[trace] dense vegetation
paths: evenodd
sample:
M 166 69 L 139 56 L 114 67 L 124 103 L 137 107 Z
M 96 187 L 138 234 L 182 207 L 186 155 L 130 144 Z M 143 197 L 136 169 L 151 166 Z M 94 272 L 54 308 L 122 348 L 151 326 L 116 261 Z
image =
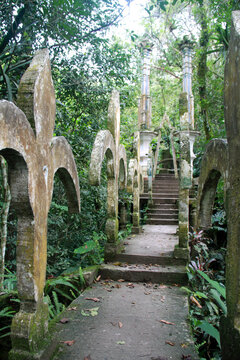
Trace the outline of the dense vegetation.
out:
M 123 40 L 114 35 L 110 37 L 108 30 L 116 27 L 123 14 L 123 7 L 118 0 L 44 0 L 40 1 L 20 0 L 2 0 L 0 6 L 0 98 L 15 102 L 20 79 L 30 62 L 35 51 L 44 47 L 49 47 L 57 104 L 55 134 L 65 136 L 72 147 L 78 170 L 80 182 L 82 211 L 80 215 L 68 215 L 65 195 L 59 180 L 55 178 L 55 184 L 52 204 L 49 215 L 48 230 L 48 265 L 47 274 L 49 278 L 46 288 L 46 297 L 54 289 L 52 277 L 58 276 L 69 268 L 83 267 L 102 261 L 105 238 L 104 229 L 106 218 L 106 178 L 104 170 L 102 176 L 102 185 L 98 188 L 92 188 L 88 181 L 88 169 L 93 142 L 98 131 L 106 128 L 107 110 L 109 95 L 113 88 L 119 88 L 121 95 L 121 140 L 126 146 L 127 152 L 131 153 L 131 141 L 133 132 L 137 129 L 137 106 L 140 87 L 140 51 L 138 45 L 142 37 L 130 32 L 128 40 Z M 223 82 L 225 58 L 228 46 L 231 24 L 231 11 L 240 8 L 238 0 L 148 0 L 146 4 L 144 22 L 145 34 L 154 44 L 151 78 L 151 94 L 153 102 L 152 127 L 158 127 L 165 112 L 169 115 L 172 126 L 177 129 L 179 124 L 178 99 L 182 84 L 182 63 L 179 46 L 184 34 L 194 45 L 193 68 L 193 91 L 195 99 L 195 127 L 201 134 L 196 143 L 195 176 L 199 174 L 199 165 L 206 143 L 214 137 L 225 137 L 223 94 Z M 197 333 L 200 352 L 202 344 L 208 344 L 206 353 L 201 356 L 208 358 L 217 357 L 218 338 L 214 330 L 204 327 L 204 322 L 212 325 L 217 329 L 220 314 L 225 310 L 222 300 L 216 293 L 217 289 L 208 281 L 212 276 L 224 285 L 224 256 L 226 224 L 223 201 L 223 188 L 220 183 L 213 221 L 213 229 L 208 235 L 192 233 L 192 261 L 189 268 L 189 272 L 192 288 L 188 290 L 202 308 L 192 309 L 191 314 L 192 323 Z M 8 219 L 8 234 L 6 256 L 6 269 L 5 290 L 11 291 L 15 288 L 16 282 L 14 274 L 16 266 L 16 227 L 17 219 L 11 208 Z M 62 292 L 60 301 L 55 292 L 49 299 L 52 317 L 65 301 Z M 95 244 L 90 253 L 84 254 L 80 247 L 88 241 Z M 73 295 L 80 283 L 70 285 L 66 277 L 61 286 L 70 287 Z M 169 146 L 169 132 L 165 128 L 162 149 Z M 1 184 L 0 205 L 3 204 L 3 190 Z M 12 316 L 10 307 L 2 315 Z M 77 281 L 82 283 L 81 269 Z M 215 234 L 221 230 L 221 239 Z M 208 275 L 208 279 L 201 274 L 199 270 Z M 56 306 L 51 308 L 53 301 Z M 210 342 L 213 337 L 215 343 Z

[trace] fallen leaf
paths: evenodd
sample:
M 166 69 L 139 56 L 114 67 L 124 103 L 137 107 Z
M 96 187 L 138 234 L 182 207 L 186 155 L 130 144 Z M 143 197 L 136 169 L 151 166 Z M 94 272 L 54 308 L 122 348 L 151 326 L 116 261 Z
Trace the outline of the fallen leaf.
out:
M 112 289 L 107 288 L 103 288 L 107 291 L 110 292 L 112 292 Z
M 182 343 L 181 346 L 182 348 L 186 348 L 190 345 L 187 343 Z
M 195 304 L 197 307 L 201 309 L 203 307 L 201 305 L 194 296 L 190 296 L 190 298 L 191 302 Z
M 109 322 L 114 326 L 118 325 L 117 324 L 117 322 Z
M 87 298 L 89 297 L 85 298 L 85 300 L 90 300 L 96 302 L 100 302 L 100 299 L 98 298 Z
M 170 341 L 165 341 L 166 344 L 173 346 L 176 344 Z
M 99 307 L 94 307 L 96 308 L 88 309 L 88 311 L 90 311 L 91 316 L 95 316 L 98 315 L 98 311 Z
M 150 282 L 145 284 L 144 283 L 145 287 L 150 288 L 152 287 L 152 283 Z
M 119 279 L 116 281 L 120 282 L 124 282 L 125 280 L 123 279 Z
M 96 279 L 96 280 L 94 281 L 99 282 L 101 278 L 101 275 L 99 275 Z
M 94 308 L 81 310 L 81 314 L 84 316 L 94 316 L 98 315 L 98 311 L 99 307 L 96 307 Z
M 131 302 L 131 304 L 135 305 L 136 303 L 135 302 Z
M 69 340 L 67 341 L 60 341 L 63 343 L 69 346 L 72 346 L 75 342 L 75 340 Z
M 160 284 L 159 288 L 163 289 L 168 287 L 165 285 L 161 285 Z
M 126 286 L 130 288 L 134 288 L 135 287 L 133 283 L 128 283 Z
M 91 315 L 83 310 L 81 310 L 81 315 L 85 316 L 89 316 Z
M 118 341 L 117 344 L 122 345 L 126 344 L 125 343 L 125 341 Z
M 90 353 L 88 356 L 84 357 L 84 360 L 91 360 L 91 358 Z
M 169 325 L 174 325 L 176 324 L 165 320 L 158 320 L 159 322 Z
M 71 307 L 66 310 L 70 311 L 76 311 L 77 309 L 77 307 Z
M 121 285 L 119 284 L 115 284 L 115 286 L 112 286 L 119 289 L 120 287 L 121 289 Z
M 118 325 L 118 327 L 121 328 L 123 327 L 123 325 L 119 320 Z
M 120 266 L 121 264 L 121 262 L 115 262 L 111 264 L 115 266 Z
M 150 295 L 152 293 L 150 292 L 145 291 L 144 294 L 146 295 Z
M 62 318 L 59 322 L 63 324 L 70 322 L 69 321 L 69 319 L 67 318 Z

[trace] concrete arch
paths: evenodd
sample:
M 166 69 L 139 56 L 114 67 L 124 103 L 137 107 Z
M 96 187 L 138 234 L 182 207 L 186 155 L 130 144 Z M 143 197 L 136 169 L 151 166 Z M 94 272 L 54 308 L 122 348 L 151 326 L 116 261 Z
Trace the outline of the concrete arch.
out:
M 60 136 L 52 139 L 51 148 L 51 154 L 53 166 L 52 167 L 53 176 L 48 176 L 48 181 L 53 182 L 54 180 L 54 174 L 57 173 L 64 186 L 68 201 L 68 208 L 70 213 L 75 213 L 80 211 L 80 195 L 79 182 L 76 164 L 73 155 L 71 148 L 67 141 L 64 137 Z M 51 188 L 53 192 L 53 184 L 50 184 L 50 188 Z M 52 199 L 52 193 L 51 196 Z
M 115 149 L 114 140 L 112 134 L 107 130 L 102 130 L 97 133 L 95 140 L 91 156 L 91 160 L 90 164 L 89 175 L 90 184 L 96 186 L 100 185 L 101 179 L 101 174 L 102 164 L 106 154 L 107 160 L 107 172 L 108 178 L 114 178 L 116 169 L 115 168 Z
M 196 212 L 196 222 L 197 228 L 202 228 L 206 229 L 211 227 L 211 219 L 217 185 L 221 176 L 224 180 L 224 184 L 225 190 L 227 185 L 228 167 L 228 145 L 226 139 L 212 139 L 208 144 L 204 155 L 202 159 L 201 168 L 198 185 L 197 211 Z

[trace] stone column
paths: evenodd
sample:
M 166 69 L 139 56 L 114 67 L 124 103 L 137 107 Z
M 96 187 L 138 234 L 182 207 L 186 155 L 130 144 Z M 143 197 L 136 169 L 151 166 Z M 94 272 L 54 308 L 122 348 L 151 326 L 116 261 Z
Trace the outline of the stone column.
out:
M 152 45 L 147 39 L 141 42 L 141 46 L 143 49 L 143 57 L 144 55 L 143 62 L 142 80 L 141 93 L 141 98 L 139 102 L 139 113 L 138 117 L 140 134 L 140 164 L 143 173 L 143 177 L 147 177 L 148 167 L 148 162 L 149 150 L 150 144 L 153 138 L 157 135 L 151 129 L 151 109 L 150 86 L 150 56 L 152 49 Z
M 183 92 L 187 92 L 188 108 L 188 121 L 190 130 L 195 128 L 194 127 L 194 98 L 192 92 L 192 51 L 193 45 L 191 41 L 187 40 L 184 40 L 180 46 L 182 51 L 183 57 Z
M 115 159 L 112 160 L 116 163 L 111 166 L 115 169 L 115 172 L 111 171 L 113 175 L 111 179 L 108 175 L 108 195 L 107 199 L 108 205 L 108 217 L 105 230 L 107 237 L 107 243 L 105 246 L 105 259 L 109 260 L 117 253 L 119 245 L 118 240 L 118 231 L 119 227 L 118 220 L 118 186 L 119 164 L 119 152 L 120 130 L 120 101 L 119 92 L 113 89 L 110 101 L 108 111 L 108 129 L 113 137 L 115 148 Z M 108 164 L 109 167 L 109 161 Z
M 188 243 L 189 237 L 188 235 L 189 231 L 189 191 L 192 187 L 193 171 L 193 161 L 195 157 L 193 150 L 193 146 L 195 138 L 198 133 L 194 131 L 194 111 L 192 89 L 192 43 L 186 39 L 182 42 L 181 46 L 183 57 L 183 91 L 180 96 L 179 104 L 180 120 L 180 130 L 179 134 L 180 140 L 180 175 L 179 198 L 179 244 L 175 249 L 175 256 L 183 258 L 187 260 L 189 259 L 189 247 Z
M 141 233 L 142 229 L 140 225 L 140 133 L 135 131 L 134 136 L 133 155 L 134 159 L 131 159 L 129 165 L 129 171 L 131 174 L 132 189 L 133 199 L 133 222 L 132 233 L 138 234 Z

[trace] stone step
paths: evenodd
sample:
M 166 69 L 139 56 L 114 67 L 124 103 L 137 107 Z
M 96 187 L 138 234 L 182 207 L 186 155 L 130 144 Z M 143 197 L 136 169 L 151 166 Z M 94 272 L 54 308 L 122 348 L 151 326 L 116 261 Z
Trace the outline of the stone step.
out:
M 179 184 L 179 180 L 178 180 L 173 177 L 165 176 L 163 176 L 161 177 L 156 178 L 152 181 L 154 182 L 158 182 L 169 181 Z M 143 181 L 148 181 L 148 179 L 147 179 Z
M 170 194 L 164 193 L 153 193 L 152 196 L 153 200 L 158 199 L 167 198 L 169 199 L 173 198 L 177 199 L 178 198 L 178 194 L 174 194 L 168 193 Z M 147 193 L 143 193 L 142 195 L 141 193 L 141 198 L 147 197 L 150 195 Z
M 157 192 L 162 191 L 167 191 L 171 192 L 172 191 L 179 192 L 179 189 L 176 187 L 172 187 L 168 185 L 164 186 L 165 187 L 161 186 L 154 186 L 153 185 L 152 190 L 156 192 L 157 190 Z M 146 186 L 145 185 L 144 189 L 147 193 L 148 191 L 148 187 Z
M 187 276 L 186 267 L 181 265 L 173 266 L 167 266 L 161 265 L 157 266 L 143 265 L 142 264 L 134 265 L 116 266 L 110 263 L 101 265 L 100 269 L 99 269 L 102 279 L 108 279 L 117 280 L 122 279 L 131 282 L 148 282 L 166 284 L 187 284 Z
M 162 217 L 160 218 L 147 218 L 146 223 L 150 225 L 178 225 L 178 219 L 170 218 L 172 219 L 163 219 Z
M 177 197 L 173 198 L 169 198 L 160 197 L 156 198 L 153 198 L 154 203 L 157 204 L 176 204 L 176 203 L 178 199 Z M 143 196 L 141 195 L 140 199 L 144 200 L 148 200 L 149 198 L 149 196 Z
M 164 186 L 168 184 L 172 186 L 174 186 L 179 187 L 179 183 L 172 180 L 167 180 L 167 179 L 165 180 L 157 181 L 153 181 L 152 184 L 158 186 Z M 148 181 L 145 181 L 144 184 L 146 186 L 148 185 Z
M 178 208 L 176 204 L 168 203 L 162 203 L 158 204 L 154 204 L 148 208 L 152 209 L 156 209 L 163 210 L 167 209 L 172 210 L 178 210 Z
M 149 255 L 132 254 L 126 253 L 117 254 L 113 262 L 115 264 L 118 262 L 124 263 L 128 265 L 129 264 L 135 264 L 156 265 L 165 265 L 163 266 L 170 265 L 186 265 L 186 260 L 178 258 L 173 258 L 173 252 L 170 252 L 166 253 L 161 253 L 163 254 L 157 256 Z
M 155 207 L 151 207 L 148 211 L 148 213 L 159 214 L 159 215 L 162 214 L 178 214 L 178 209 L 176 208 L 163 208 L 160 203 L 160 205 Z
M 166 213 L 160 213 L 162 214 L 149 212 L 147 214 L 148 218 L 155 219 L 160 219 L 158 218 L 165 219 L 171 219 L 178 220 L 178 213 L 174 213 L 170 214 Z

